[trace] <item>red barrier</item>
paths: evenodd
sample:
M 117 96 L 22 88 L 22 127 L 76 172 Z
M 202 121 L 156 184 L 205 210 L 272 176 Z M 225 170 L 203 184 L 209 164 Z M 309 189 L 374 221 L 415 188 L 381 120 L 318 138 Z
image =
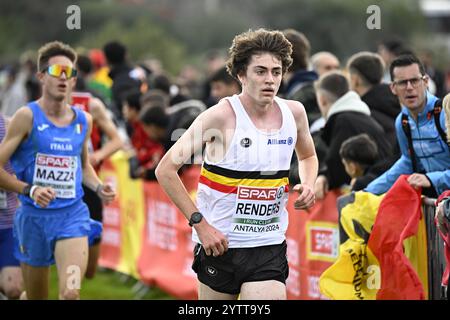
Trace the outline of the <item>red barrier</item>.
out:
M 148 284 L 155 285 L 175 297 L 183 299 L 197 299 L 197 286 L 196 275 L 191 268 L 193 257 L 193 243 L 191 239 L 191 230 L 184 215 L 175 207 L 157 182 L 145 183 L 144 189 L 146 202 L 146 209 L 145 226 L 143 234 L 143 241 L 142 252 L 138 262 L 138 270 L 142 281 Z M 188 192 L 195 192 L 199 175 L 199 168 L 191 168 L 183 173 L 182 180 Z
M 287 232 L 288 258 L 290 270 L 287 282 L 287 287 L 288 299 L 327 299 L 320 293 L 319 286 L 319 278 L 323 271 L 333 264 L 338 254 L 339 237 L 338 226 L 338 213 L 336 204 L 337 198 L 341 195 L 340 191 L 334 191 L 328 193 L 324 200 L 318 201 L 308 212 L 295 210 L 293 204 L 299 194 L 290 193 L 287 210 L 289 211 L 289 226 Z
M 121 246 L 122 242 L 121 238 L 122 234 L 121 229 L 123 222 L 121 218 L 120 195 L 118 184 L 120 180 L 118 177 L 118 173 L 112 162 L 106 160 L 102 166 L 100 175 L 103 181 L 106 182 L 111 183 L 115 188 L 117 195 L 116 199 L 111 203 L 105 206 L 104 205 L 103 218 L 103 228 L 99 265 L 111 269 L 118 270 L 119 265 L 121 258 Z

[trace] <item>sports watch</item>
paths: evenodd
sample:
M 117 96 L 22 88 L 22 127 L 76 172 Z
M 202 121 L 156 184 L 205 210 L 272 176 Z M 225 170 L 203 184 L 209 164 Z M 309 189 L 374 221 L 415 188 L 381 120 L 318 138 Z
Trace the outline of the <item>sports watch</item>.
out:
M 191 216 L 189 220 L 189 226 L 191 226 L 191 227 L 195 224 L 196 224 L 200 223 L 203 218 L 203 215 L 199 212 L 194 212 Z
M 32 185 L 28 184 L 23 188 L 22 193 L 22 194 L 26 196 L 31 197 L 30 194 L 31 188 L 32 190 Z

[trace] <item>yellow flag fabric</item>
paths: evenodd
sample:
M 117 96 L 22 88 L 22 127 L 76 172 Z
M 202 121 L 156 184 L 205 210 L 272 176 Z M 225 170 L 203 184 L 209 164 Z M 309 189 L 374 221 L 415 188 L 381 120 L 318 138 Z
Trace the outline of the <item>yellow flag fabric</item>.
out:
M 403 176 L 386 195 L 379 196 L 364 192 L 356 192 L 341 201 L 347 204 L 341 209 L 340 226 L 345 233 L 340 234 L 349 238 L 341 245 L 337 261 L 321 275 L 319 286 L 322 293 L 332 299 L 358 300 L 373 299 L 419 299 L 428 298 L 427 237 L 425 223 L 420 211 L 420 195 L 408 185 Z M 414 203 L 418 205 L 417 210 L 405 209 L 405 203 L 413 202 L 414 198 Z M 416 198 L 411 196 L 412 191 Z
M 348 240 L 340 245 L 338 260 L 320 276 L 319 285 L 322 294 L 332 299 L 343 300 L 359 300 L 376 299 L 376 294 L 380 286 L 381 275 L 378 261 L 367 246 L 367 240 L 374 222 L 381 201 L 383 197 L 364 192 L 357 192 L 347 197 L 354 196 L 354 201 L 343 208 L 341 212 L 340 222 L 341 226 L 348 236 Z
M 116 187 L 119 195 L 121 230 L 121 256 L 116 270 L 123 273 L 130 275 L 139 280 L 139 274 L 137 268 L 137 261 L 141 252 L 142 242 L 142 234 L 144 226 L 144 220 L 145 216 L 144 207 L 144 203 L 143 181 L 140 179 L 131 179 L 129 176 L 129 165 L 128 161 L 129 155 L 122 151 L 118 151 L 109 159 L 114 167 L 117 176 Z

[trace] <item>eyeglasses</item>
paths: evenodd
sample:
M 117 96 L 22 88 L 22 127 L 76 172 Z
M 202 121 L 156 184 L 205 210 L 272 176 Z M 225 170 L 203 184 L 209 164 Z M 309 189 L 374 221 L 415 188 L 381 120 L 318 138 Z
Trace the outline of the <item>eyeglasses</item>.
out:
M 417 88 L 420 82 L 426 78 L 426 76 L 423 76 L 419 77 L 408 79 L 393 81 L 393 84 L 399 88 L 400 89 L 406 89 L 409 82 L 413 88 Z
M 51 76 L 59 78 L 62 74 L 64 72 L 66 76 L 67 79 L 69 79 L 76 76 L 77 74 L 77 70 L 69 66 L 64 66 L 56 64 L 52 65 L 51 65 L 46 68 L 42 70 L 42 72 L 46 72 Z

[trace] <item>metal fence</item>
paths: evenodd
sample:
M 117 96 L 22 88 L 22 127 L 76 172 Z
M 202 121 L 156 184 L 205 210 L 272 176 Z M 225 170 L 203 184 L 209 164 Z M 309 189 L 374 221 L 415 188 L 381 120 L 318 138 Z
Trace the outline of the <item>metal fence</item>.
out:
M 437 300 L 446 299 L 446 288 L 441 286 L 441 280 L 445 267 L 444 243 L 437 230 L 437 227 L 434 222 L 435 210 L 436 209 L 435 204 L 436 199 L 424 197 L 422 202 L 423 212 L 425 218 L 427 235 L 428 270 L 429 298 L 431 300 Z

